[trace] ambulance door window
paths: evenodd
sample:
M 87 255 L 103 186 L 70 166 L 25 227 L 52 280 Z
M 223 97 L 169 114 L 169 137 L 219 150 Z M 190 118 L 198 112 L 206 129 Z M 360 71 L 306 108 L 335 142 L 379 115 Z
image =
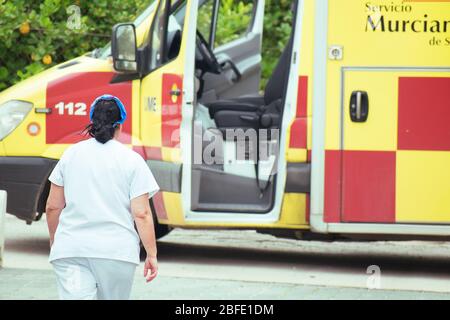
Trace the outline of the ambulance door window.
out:
M 213 36 L 214 16 L 215 9 L 219 0 L 206 0 L 199 3 L 198 15 L 197 22 L 197 29 L 207 41 L 209 45 L 211 45 L 212 37 Z
M 184 23 L 185 11 L 185 0 L 162 0 L 159 5 L 155 14 L 155 18 L 152 24 L 150 32 L 150 51 L 149 70 L 153 70 L 158 68 L 177 57 L 181 46 L 182 31 L 182 27 Z
M 214 38 L 214 47 L 218 47 L 225 44 L 242 37 L 245 36 L 252 26 L 254 9 L 254 0 L 221 0 L 218 10 L 216 31 Z
M 208 73 L 204 75 L 204 86 L 201 97 L 200 102 L 205 103 L 248 95 L 255 96 L 259 95 L 259 89 L 261 70 L 261 59 L 262 23 L 254 23 L 264 18 L 263 0 L 207 0 L 204 6 L 204 16 L 199 14 L 198 27 L 203 36 L 210 41 L 210 45 L 214 52 L 219 63 L 223 66 L 222 71 L 219 75 Z
M 167 20 L 168 15 L 167 14 L 170 7 L 170 0 L 161 0 L 157 9 L 155 13 L 155 17 L 151 27 L 150 50 L 150 70 L 154 70 L 163 64 L 163 60 L 165 48 L 165 32 L 167 24 L 168 18 Z
M 223 45 L 246 35 L 252 25 L 253 20 L 254 4 L 254 0 L 205 0 L 199 4 L 197 26 L 198 30 L 207 40 L 209 45 L 213 48 Z

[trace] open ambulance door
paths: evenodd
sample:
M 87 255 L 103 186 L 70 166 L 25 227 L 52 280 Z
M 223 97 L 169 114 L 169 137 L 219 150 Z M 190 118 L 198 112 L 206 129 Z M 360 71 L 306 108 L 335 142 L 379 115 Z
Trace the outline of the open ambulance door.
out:
M 273 126 L 261 127 L 253 122 L 255 114 L 251 111 L 240 109 L 241 92 L 230 98 L 234 99 L 229 106 L 216 112 L 213 117 L 210 107 L 198 99 L 183 111 L 181 143 L 183 156 L 182 193 L 185 222 L 224 224 L 235 223 L 272 223 L 278 221 L 286 176 L 285 144 L 279 141 L 286 141 L 286 123 L 290 123 L 291 112 L 282 113 L 283 108 L 295 108 L 298 62 L 292 63 L 292 56 L 295 27 L 287 44 L 282 60 L 287 71 L 282 74 L 285 78 L 286 87 L 282 88 L 281 98 L 266 108 L 274 112 L 267 117 L 274 116 Z M 254 2 L 256 13 L 258 28 L 262 28 L 263 12 L 264 4 L 262 0 Z M 192 26 L 199 18 L 193 8 L 191 13 L 187 18 Z M 260 44 L 262 30 L 258 30 L 258 41 L 250 40 Z M 240 85 L 236 82 L 234 91 L 239 92 Z M 188 43 L 195 43 L 192 33 Z M 216 51 L 215 58 L 219 60 L 221 53 Z M 247 53 L 244 45 L 241 49 L 242 54 Z M 234 47 L 235 54 L 239 55 L 238 47 Z M 200 66 L 197 60 L 196 69 Z M 229 48 L 234 45 L 231 41 Z
M 239 138 L 223 139 L 225 126 L 217 126 L 217 118 L 211 117 L 206 106 L 198 99 L 201 88 L 198 80 L 199 70 L 207 70 L 209 74 L 223 75 L 230 72 L 228 65 L 221 63 L 220 47 L 214 52 L 208 42 L 212 35 L 203 35 L 198 27 L 200 10 L 209 2 L 198 0 L 159 0 L 146 42 L 139 50 L 147 50 L 140 57 L 140 63 L 145 63 L 145 73 L 142 77 L 140 95 L 140 118 L 132 118 L 140 123 L 140 141 L 135 141 L 153 172 L 161 190 L 152 200 L 159 222 L 174 225 L 181 225 L 191 222 L 205 222 L 240 221 L 273 223 L 278 220 L 284 188 L 276 188 L 277 184 L 283 187 L 286 174 L 284 155 L 285 144 L 278 142 L 286 140 L 286 128 L 279 130 L 267 130 L 265 135 L 234 122 L 232 128 Z M 243 2 L 252 5 L 251 16 L 252 24 L 254 35 L 241 37 L 223 45 L 223 52 L 230 50 L 228 57 L 237 59 L 233 64 L 239 68 L 241 74 L 246 72 L 242 66 L 250 62 L 240 63 L 239 59 L 246 56 L 254 63 L 260 54 L 264 0 Z M 290 56 L 293 47 L 291 39 L 284 62 L 288 72 L 282 73 L 297 79 L 298 64 L 292 64 Z M 285 79 L 289 86 L 284 94 L 288 96 L 295 95 L 296 82 Z M 238 92 L 241 82 L 229 84 L 230 91 L 236 91 L 236 99 L 243 95 Z M 234 110 L 230 116 L 239 118 L 253 115 Z M 248 41 L 258 45 L 242 46 L 241 52 L 236 43 Z M 251 78 L 252 68 L 248 68 L 247 79 Z M 251 86 L 258 87 L 257 80 Z M 296 105 L 291 101 L 285 105 Z M 278 114 L 280 121 L 283 114 Z M 220 83 L 215 89 L 220 89 Z

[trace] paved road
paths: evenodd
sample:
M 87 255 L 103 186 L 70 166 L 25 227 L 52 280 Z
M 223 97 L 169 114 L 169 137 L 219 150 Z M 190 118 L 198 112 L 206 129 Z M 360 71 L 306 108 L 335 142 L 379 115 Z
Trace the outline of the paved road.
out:
M 250 231 L 222 231 L 176 230 L 159 241 L 160 276 L 153 282 L 147 285 L 141 276 L 142 264 L 136 274 L 133 295 L 134 299 L 343 299 L 450 299 L 450 242 L 424 242 L 420 241 L 392 242 L 381 241 L 373 242 L 326 242 L 280 239 Z M 4 260 L 4 269 L 0 270 L 0 299 L 55 299 L 56 295 L 53 272 L 47 261 L 48 253 L 47 229 L 44 220 L 29 226 L 8 214 L 6 221 L 6 250 Z M 372 270 L 380 269 L 380 278 L 367 273 L 370 265 Z M 379 289 L 368 289 L 368 285 L 375 286 Z

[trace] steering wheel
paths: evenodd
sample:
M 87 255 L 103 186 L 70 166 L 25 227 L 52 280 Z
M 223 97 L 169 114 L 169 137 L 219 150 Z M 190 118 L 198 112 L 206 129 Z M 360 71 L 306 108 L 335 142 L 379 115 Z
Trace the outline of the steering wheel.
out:
M 197 30 L 197 47 L 199 50 L 201 57 L 202 55 L 202 59 L 201 63 L 203 64 L 203 68 L 205 72 L 210 72 L 215 74 L 219 74 L 222 72 L 222 68 L 215 55 L 206 41 L 202 34 Z

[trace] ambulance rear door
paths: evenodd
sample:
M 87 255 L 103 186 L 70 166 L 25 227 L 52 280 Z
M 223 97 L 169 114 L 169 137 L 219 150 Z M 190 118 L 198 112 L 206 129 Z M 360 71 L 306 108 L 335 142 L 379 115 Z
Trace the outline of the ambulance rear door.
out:
M 326 121 L 325 174 L 325 222 L 369 223 L 415 223 L 450 224 L 450 1 L 390 1 L 362 2 L 358 0 L 329 0 L 328 6 L 327 116 Z

